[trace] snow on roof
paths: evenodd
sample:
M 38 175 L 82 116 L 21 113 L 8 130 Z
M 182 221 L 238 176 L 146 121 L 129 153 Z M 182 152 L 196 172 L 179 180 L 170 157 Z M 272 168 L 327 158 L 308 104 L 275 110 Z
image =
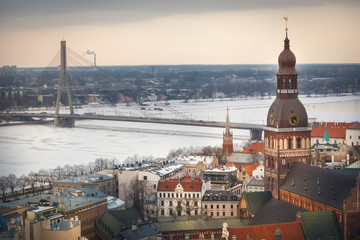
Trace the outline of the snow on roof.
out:
M 237 169 L 231 162 L 229 165 L 225 166 L 220 166 L 216 168 L 211 169 L 207 169 L 203 172 L 232 172 L 237 171 Z
M 37 206 L 37 209 L 31 210 L 36 213 L 44 211 L 55 208 L 54 206 Z
M 170 173 L 175 171 L 178 170 L 178 169 L 183 167 L 183 165 L 181 164 L 176 164 L 174 165 L 167 165 L 162 168 L 155 169 L 151 171 L 150 172 L 160 176 L 163 176 Z
M 174 159 L 176 163 L 177 162 L 180 162 L 186 164 L 197 164 L 201 161 L 205 164 L 211 164 L 213 162 L 214 158 L 213 156 L 208 156 L 192 155 L 188 156 L 186 155 L 184 156 L 178 157 Z

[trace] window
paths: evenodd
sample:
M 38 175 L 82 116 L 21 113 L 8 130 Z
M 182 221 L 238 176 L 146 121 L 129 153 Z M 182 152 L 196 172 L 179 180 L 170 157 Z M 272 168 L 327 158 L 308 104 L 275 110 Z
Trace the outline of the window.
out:
M 172 198 L 174 198 L 174 193 L 171 194 Z
M 217 205 L 216 208 L 219 209 L 219 205 Z
M 178 206 L 181 206 L 181 201 L 178 201 Z
M 186 206 L 189 206 L 189 201 L 186 201 Z
M 222 216 L 225 216 L 225 212 L 224 213 L 223 211 Z
M 143 180 L 147 180 L 147 176 L 143 176 Z
M 153 188 L 156 189 L 156 184 L 154 184 Z
M 170 198 L 170 193 L 168 193 L 168 198 Z
M 211 211 L 210 216 L 213 216 L 213 212 L 212 213 Z
M 197 198 L 199 198 L 199 192 L 197 195 Z
M 195 215 L 198 215 L 198 210 L 193 211 L 195 212 Z
M 233 209 L 233 205 L 231 205 L 231 209 Z
M 290 139 L 292 138 L 288 139 L 288 149 L 292 149 L 292 139 Z
M 213 205 L 211 205 L 211 209 L 213 209 Z
M 164 206 L 164 201 L 161 201 L 161 206 Z
M 172 216 L 173 214 L 173 210 L 171 208 L 169 211 L 169 215 Z
M 234 214 L 235 213 L 231 212 L 231 216 L 234 216 Z
M 297 138 L 297 147 L 298 149 L 301 148 L 301 139 L 299 138 Z
M 223 208 L 225 208 L 225 205 L 223 205 Z
M 282 89 L 286 89 L 286 81 L 287 80 L 283 79 L 283 84 Z
M 207 205 L 206 204 L 204 208 L 207 209 Z
M 164 210 L 162 208 L 161 213 L 161 215 L 164 216 Z
M 172 201 L 169 201 L 169 206 L 172 206 Z
M 194 206 L 198 206 L 198 205 L 197 201 L 194 201 Z
M 219 216 L 219 212 L 217 212 L 217 216 Z

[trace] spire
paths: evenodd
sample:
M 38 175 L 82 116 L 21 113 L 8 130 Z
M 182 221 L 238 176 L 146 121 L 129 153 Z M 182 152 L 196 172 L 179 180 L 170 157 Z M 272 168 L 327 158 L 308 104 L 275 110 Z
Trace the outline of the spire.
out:
M 330 141 L 329 135 L 328 132 L 327 123 L 326 125 L 324 136 L 324 139 L 323 137 L 322 142 L 324 142 L 329 143 Z
M 288 33 L 288 29 L 287 25 L 288 17 L 284 17 L 284 19 L 286 22 L 286 29 L 285 27 L 286 33 L 286 37 L 284 41 L 284 48 L 289 49 L 290 46 L 289 45 Z
M 229 110 L 227 106 L 227 110 L 226 123 L 226 134 L 229 134 L 230 133 L 230 129 L 229 114 Z

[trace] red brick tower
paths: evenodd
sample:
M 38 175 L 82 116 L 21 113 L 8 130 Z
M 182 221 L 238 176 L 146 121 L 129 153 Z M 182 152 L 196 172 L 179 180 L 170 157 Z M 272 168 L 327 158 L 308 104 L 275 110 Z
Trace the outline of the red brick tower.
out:
M 308 127 L 308 119 L 306 111 L 303 105 L 298 98 L 297 79 L 297 73 L 295 68 L 296 60 L 295 56 L 290 49 L 289 40 L 287 36 L 287 27 L 286 30 L 286 37 L 284 41 L 284 49 L 280 54 L 278 59 L 279 67 L 277 74 L 277 87 L 276 98 L 268 111 L 267 120 L 267 125 L 264 129 L 265 155 L 265 190 L 272 191 L 273 197 L 279 200 L 279 188 L 288 172 L 294 162 L 299 161 L 310 164 L 311 158 L 311 151 L 310 147 L 311 137 L 311 127 Z
M 226 129 L 224 133 L 223 134 L 223 155 L 228 156 L 233 152 L 233 136 L 231 131 L 230 133 L 230 131 L 229 112 L 227 107 L 226 125 Z

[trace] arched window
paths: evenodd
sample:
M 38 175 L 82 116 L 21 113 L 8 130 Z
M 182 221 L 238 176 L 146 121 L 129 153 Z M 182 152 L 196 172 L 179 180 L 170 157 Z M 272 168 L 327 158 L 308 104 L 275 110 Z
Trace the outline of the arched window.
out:
M 292 149 L 292 140 L 290 137 L 288 140 L 288 149 Z
M 297 138 L 297 149 L 300 149 L 301 147 L 301 138 Z

